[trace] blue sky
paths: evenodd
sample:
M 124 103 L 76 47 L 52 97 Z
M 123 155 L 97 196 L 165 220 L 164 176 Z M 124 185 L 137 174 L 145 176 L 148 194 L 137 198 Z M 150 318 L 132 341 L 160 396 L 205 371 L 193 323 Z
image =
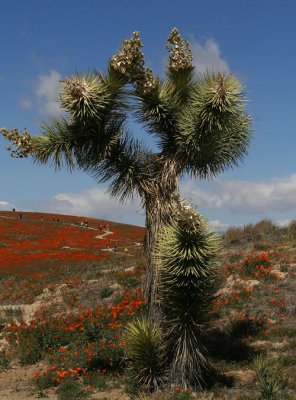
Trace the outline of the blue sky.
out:
M 296 217 L 296 163 L 294 154 L 296 146 L 296 81 L 295 77 L 296 65 L 296 2 L 292 0 L 213 0 L 209 2 L 193 0 L 172 1 L 143 1 L 125 0 L 108 2 L 97 0 L 72 1 L 60 0 L 27 0 L 23 2 L 12 0 L 1 2 L 0 48 L 1 52 L 0 77 L 0 127 L 26 129 L 38 135 L 40 123 L 59 113 L 57 98 L 59 80 L 74 73 L 93 69 L 104 70 L 108 59 L 115 53 L 123 38 L 129 38 L 134 30 L 140 31 L 147 63 L 158 74 L 163 74 L 166 52 L 164 45 L 172 28 L 177 27 L 184 38 L 190 41 L 197 70 L 204 71 L 206 67 L 234 72 L 245 84 L 248 101 L 248 111 L 252 114 L 254 135 L 248 155 L 240 166 L 221 175 L 213 181 L 206 182 L 184 179 L 181 186 L 182 193 L 192 201 L 207 218 L 219 227 L 244 224 L 269 218 L 279 223 L 284 223 Z M 37 166 L 29 159 L 12 159 L 4 147 L 8 144 L 1 136 L 0 141 L 0 209 L 36 210 L 98 217 L 135 224 L 144 224 L 143 214 L 136 203 L 123 206 L 106 195 L 103 186 L 98 186 L 91 177 L 79 172 L 55 171 L 49 166 Z M 134 127 L 138 135 L 140 128 Z

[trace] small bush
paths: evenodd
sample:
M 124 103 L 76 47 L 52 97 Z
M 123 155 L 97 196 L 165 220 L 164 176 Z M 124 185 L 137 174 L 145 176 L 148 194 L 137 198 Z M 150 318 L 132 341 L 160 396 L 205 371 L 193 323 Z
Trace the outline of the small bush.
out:
M 226 245 L 232 246 L 237 245 L 243 242 L 244 238 L 244 232 L 242 228 L 240 227 L 230 227 L 225 233 L 223 237 L 223 240 Z
M 38 342 L 38 338 L 34 335 L 34 333 L 31 334 L 27 332 L 27 335 L 21 339 L 18 343 L 17 349 L 18 351 L 20 363 L 23 365 L 28 365 L 34 364 L 40 360 L 42 356 L 42 354 L 40 346 Z
M 161 329 L 156 325 L 150 323 L 145 319 L 138 319 L 128 325 L 126 336 L 126 352 L 127 356 L 130 361 L 130 374 L 137 385 L 147 390 L 157 389 L 162 383 L 162 379 L 164 372 L 165 349 L 162 337 Z
M 291 221 L 288 226 L 288 233 L 289 239 L 293 241 L 296 240 L 296 221 L 295 219 Z
M 8 307 L 4 309 L 5 316 L 8 318 L 13 318 L 22 319 L 23 313 L 22 308 L 20 307 Z
M 242 227 L 230 227 L 225 233 L 223 237 L 224 244 L 230 246 L 239 245 L 245 243 L 253 243 L 256 248 L 254 250 L 260 250 L 268 248 L 273 243 L 283 238 L 286 234 L 286 229 L 278 226 L 274 224 L 271 220 L 266 219 L 254 224 L 249 224 Z M 296 237 L 296 228 L 295 229 L 295 239 Z
M 279 228 L 270 220 L 266 219 L 264 219 L 254 225 L 253 230 L 254 234 L 261 237 L 270 236 L 275 237 Z
M 88 391 L 85 390 L 77 380 L 73 379 L 67 379 L 60 385 L 57 391 L 59 400 L 75 400 L 86 399 L 88 396 Z
M 176 388 L 175 386 L 175 392 L 170 399 L 171 400 L 188 400 L 192 399 L 192 398 L 191 394 L 189 390 L 185 390 L 179 389 L 181 388 L 177 386 Z
M 0 352 L 0 370 L 7 369 L 10 367 L 10 363 L 11 361 L 9 355 L 6 351 L 2 350 Z
M 282 379 L 279 372 L 279 366 L 275 361 L 263 359 L 260 355 L 254 361 L 254 365 L 256 374 L 257 382 L 259 386 L 261 392 L 261 396 L 262 400 L 276 400 L 280 399 L 280 394 L 283 388 L 283 384 Z
M 115 291 L 111 288 L 107 287 L 100 289 L 100 298 L 107 298 L 111 296 L 114 292 Z

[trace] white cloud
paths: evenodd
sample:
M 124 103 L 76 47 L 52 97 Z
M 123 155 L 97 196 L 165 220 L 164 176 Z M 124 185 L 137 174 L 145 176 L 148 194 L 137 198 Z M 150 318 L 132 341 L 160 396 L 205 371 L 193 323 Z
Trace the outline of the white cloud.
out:
M 230 226 L 228 223 L 223 223 L 219 220 L 217 219 L 213 220 L 208 221 L 209 226 L 214 230 L 217 232 L 223 232 L 227 230 Z
M 35 95 L 37 96 L 39 105 L 39 111 L 43 114 L 51 116 L 56 116 L 62 113 L 58 100 L 58 91 L 60 86 L 60 82 L 62 78 L 61 74 L 55 70 L 51 70 L 49 74 L 45 75 L 39 75 L 37 79 L 37 84 L 35 90 Z
M 278 220 L 274 221 L 276 225 L 280 226 L 281 227 L 287 227 L 293 219 L 294 218 L 286 218 L 288 219 Z
M 13 205 L 6 201 L 0 201 L 0 211 L 11 211 L 14 207 Z
M 277 212 L 284 212 L 296 210 L 296 173 L 289 176 L 273 178 L 265 181 L 254 182 L 234 180 L 228 181 L 222 181 L 216 180 L 211 190 L 206 191 L 200 190 L 195 188 L 194 183 L 190 182 L 183 186 L 183 191 L 187 197 L 191 198 L 197 203 L 198 207 L 202 207 L 206 209 L 228 208 L 234 213 L 244 213 L 255 214 Z
M 101 188 L 93 188 L 91 189 L 85 190 L 79 193 L 59 193 L 54 196 L 47 202 L 38 207 L 39 211 L 57 213 L 80 216 L 97 217 L 108 220 L 115 221 L 124 221 L 127 223 L 134 224 L 133 220 L 137 211 L 139 208 L 139 201 L 136 200 L 132 203 L 123 204 L 111 197 Z M 137 219 L 141 220 L 141 217 Z
M 207 71 L 207 70 L 216 72 L 218 71 L 228 73 L 231 71 L 226 60 L 222 58 L 220 49 L 218 44 L 215 39 L 211 38 L 206 39 L 205 43 L 202 44 L 193 38 L 190 43 L 191 48 L 193 57 L 193 62 L 198 72 L 203 73 Z

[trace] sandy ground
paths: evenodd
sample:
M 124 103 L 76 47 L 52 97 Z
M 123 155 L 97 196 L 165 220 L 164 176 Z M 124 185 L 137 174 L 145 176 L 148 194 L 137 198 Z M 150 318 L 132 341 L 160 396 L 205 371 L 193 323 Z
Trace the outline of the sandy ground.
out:
M 0 400 L 30 400 L 39 399 L 37 391 L 34 385 L 34 377 L 35 373 L 40 366 L 40 364 L 36 365 L 23 367 L 16 367 L 6 371 L 0 372 Z M 88 399 L 105 400 L 129 400 L 130 398 L 124 393 L 123 389 L 115 389 L 110 391 L 94 393 Z M 59 398 L 55 392 L 55 389 L 50 389 L 46 391 L 47 397 L 43 397 L 49 400 L 56 400 Z

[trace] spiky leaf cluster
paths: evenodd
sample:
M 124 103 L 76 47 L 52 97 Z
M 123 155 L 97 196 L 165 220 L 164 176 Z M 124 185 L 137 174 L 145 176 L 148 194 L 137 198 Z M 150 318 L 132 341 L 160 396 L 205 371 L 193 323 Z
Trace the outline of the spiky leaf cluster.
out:
M 145 319 L 138 319 L 128 324 L 126 334 L 126 347 L 125 347 L 127 356 L 130 361 L 131 374 L 138 385 L 143 387 L 147 390 L 156 390 L 163 382 L 164 371 L 166 353 L 166 349 L 163 340 L 163 335 L 161 329 L 157 324 L 153 324 Z
M 141 39 L 136 31 L 130 40 L 125 40 L 115 56 L 109 61 L 107 74 L 96 73 L 77 74 L 64 80 L 60 98 L 62 107 L 69 115 L 44 125 L 41 134 L 47 136 L 45 140 L 40 139 L 39 144 L 44 144 L 45 149 L 40 145 L 37 152 L 26 142 L 28 137 L 26 132 L 21 143 L 14 131 L 1 131 L 14 144 L 20 144 L 23 150 L 12 152 L 12 156 L 27 156 L 30 152 L 36 160 L 44 163 L 50 161 L 58 168 L 62 165 L 61 160 L 71 169 L 75 165 L 99 179 L 99 174 L 104 182 L 107 176 L 111 178 L 110 192 L 123 198 L 135 190 L 140 192 L 138 183 L 148 176 L 140 171 L 143 167 L 153 173 L 151 179 L 158 179 L 166 174 L 153 172 L 153 167 L 148 166 L 150 161 L 155 164 L 155 158 L 165 159 L 162 165 L 175 164 L 176 181 L 184 173 L 203 178 L 214 176 L 239 162 L 246 153 L 250 138 L 250 120 L 245 110 L 243 89 L 239 81 L 232 76 L 225 76 L 221 74 L 208 74 L 203 77 L 195 77 L 191 62 L 191 54 L 187 43 L 174 28 L 169 37 L 167 46 L 170 53 L 166 80 L 160 81 L 149 68 L 145 70 Z M 159 151 L 153 158 L 152 153 L 138 142 L 129 139 L 125 125 L 129 112 L 134 114 L 137 118 L 158 141 Z M 127 190 L 122 188 L 126 182 Z M 141 162 L 146 157 L 147 163 Z
M 135 191 L 139 188 L 140 184 L 147 176 L 147 171 L 144 167 L 148 153 L 143 150 L 141 143 L 137 141 L 127 133 L 119 138 L 114 145 L 110 147 L 109 156 L 100 164 L 99 168 L 94 168 L 94 173 L 93 174 L 98 181 L 103 182 L 110 182 L 108 192 L 113 196 L 119 197 L 123 201 L 132 196 Z
M 179 133 L 176 137 L 177 147 L 177 157 L 184 160 L 184 168 L 193 175 L 200 177 L 216 176 L 217 174 L 238 163 L 243 157 L 247 151 L 248 146 L 250 142 L 250 119 L 249 115 L 245 113 L 245 100 L 242 85 L 233 75 L 226 76 L 219 74 L 212 74 L 208 73 L 200 80 L 196 83 L 196 87 L 191 93 L 191 99 L 187 107 L 183 109 L 182 114 L 178 120 L 178 129 Z
M 284 388 L 283 379 L 280 368 L 279 363 L 276 362 L 276 360 L 265 359 L 261 356 L 257 356 L 254 360 L 254 366 L 256 374 L 256 379 L 260 389 L 262 398 L 264 400 L 278 400 L 283 399 L 283 390 Z
M 103 118 L 101 112 L 106 106 L 110 100 L 110 94 L 98 75 L 99 74 L 87 74 L 81 75 L 77 74 L 62 81 L 63 86 L 60 92 L 61 105 L 63 109 L 71 114 L 73 118 L 85 124 L 90 120 Z
M 203 386 L 203 373 L 208 365 L 200 339 L 202 328 L 207 318 L 216 287 L 214 269 L 219 251 L 219 238 L 210 231 L 204 218 L 196 214 L 191 227 L 188 217 L 192 212 L 190 208 L 184 211 L 176 211 L 180 218 L 167 225 L 160 233 L 154 256 L 158 264 L 160 277 L 159 296 L 164 317 L 165 330 L 167 334 L 167 339 L 170 345 L 172 361 L 171 368 L 173 377 L 177 382 L 186 386 Z M 185 221 L 181 216 L 185 214 Z

